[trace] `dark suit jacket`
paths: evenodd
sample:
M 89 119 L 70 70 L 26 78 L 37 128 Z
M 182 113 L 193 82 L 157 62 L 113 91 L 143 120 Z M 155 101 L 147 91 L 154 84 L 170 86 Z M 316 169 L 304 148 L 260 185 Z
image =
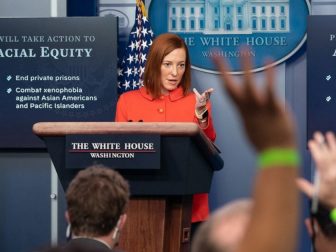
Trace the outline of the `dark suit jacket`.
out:
M 93 239 L 87 238 L 77 238 L 71 240 L 65 245 L 66 251 L 73 252 L 117 252 L 116 250 L 112 250 L 103 243 L 99 241 Z

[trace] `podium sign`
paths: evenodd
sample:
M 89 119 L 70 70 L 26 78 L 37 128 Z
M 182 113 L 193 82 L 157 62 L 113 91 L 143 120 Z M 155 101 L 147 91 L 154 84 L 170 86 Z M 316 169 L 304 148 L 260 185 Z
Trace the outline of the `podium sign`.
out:
M 134 158 L 126 159 L 121 157 L 120 161 L 130 161 L 129 167 L 136 167 L 136 169 L 120 169 L 120 164 L 114 166 L 129 182 L 132 196 L 127 212 L 128 220 L 124 228 L 120 243 L 121 251 L 169 252 L 185 252 L 190 251 L 190 230 L 192 195 L 196 193 L 207 193 L 210 189 L 213 172 L 222 168 L 224 163 L 216 149 L 196 123 L 164 123 L 126 122 L 122 123 L 108 122 L 42 122 L 33 125 L 33 132 L 43 138 L 45 142 L 63 187 L 65 191 L 72 178 L 78 173 L 78 169 L 68 169 L 73 167 L 78 168 L 88 161 L 93 162 L 91 153 L 98 156 L 102 153 L 107 157 L 112 153 L 129 153 L 134 152 Z M 116 158 L 98 158 L 99 164 L 108 161 L 118 161 Z M 139 239 L 139 234 L 143 234 L 143 230 L 147 230 L 142 239 Z M 156 165 L 158 159 L 161 167 Z M 155 168 L 149 170 L 150 165 Z M 149 157 L 154 159 L 149 161 Z
M 111 167 L 118 169 L 160 169 L 160 135 L 125 135 L 66 135 L 66 145 L 65 168 L 76 169 L 83 169 L 95 163 L 99 163 Z

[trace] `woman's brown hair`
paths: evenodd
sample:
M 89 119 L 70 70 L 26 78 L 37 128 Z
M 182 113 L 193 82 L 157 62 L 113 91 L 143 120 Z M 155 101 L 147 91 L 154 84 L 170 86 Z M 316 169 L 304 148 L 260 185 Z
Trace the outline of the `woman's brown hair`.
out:
M 176 49 L 181 48 L 185 50 L 186 54 L 185 71 L 180 84 L 183 90 L 184 95 L 188 94 L 191 84 L 191 67 L 188 49 L 183 39 L 178 36 L 178 35 L 170 33 L 165 33 L 158 36 L 153 42 L 150 48 L 145 68 L 144 77 L 143 76 L 144 85 L 153 98 L 159 98 L 161 94 L 161 65 L 164 57 Z

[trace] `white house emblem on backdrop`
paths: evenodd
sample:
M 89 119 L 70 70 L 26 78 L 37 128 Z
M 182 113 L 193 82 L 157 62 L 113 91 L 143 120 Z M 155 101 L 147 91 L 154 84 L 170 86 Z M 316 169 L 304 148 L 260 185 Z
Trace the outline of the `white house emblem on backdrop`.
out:
M 208 1 L 183 1 L 169 0 L 169 25 L 168 32 L 180 32 L 189 33 L 200 32 L 204 34 L 246 34 L 270 32 L 290 32 L 289 13 L 289 0 L 277 1 L 267 0 L 269 1 L 222 1 L 218 0 Z
M 184 38 L 189 48 L 193 67 L 202 71 L 211 72 L 216 72 L 211 62 L 210 57 L 213 52 L 211 49 L 216 47 L 216 53 L 220 53 L 224 57 L 228 59 L 233 67 L 233 73 L 240 73 L 240 66 L 239 62 L 240 54 L 239 47 L 243 44 L 250 46 L 249 54 L 253 57 L 256 64 L 254 71 L 264 70 L 264 59 L 267 55 L 273 57 L 275 64 L 279 64 L 291 56 L 299 49 L 306 39 L 306 19 L 310 12 L 310 7 L 309 2 L 302 0 L 288 1 L 290 0 L 152 0 L 149 7 L 150 21 L 155 34 L 167 32 L 175 33 Z

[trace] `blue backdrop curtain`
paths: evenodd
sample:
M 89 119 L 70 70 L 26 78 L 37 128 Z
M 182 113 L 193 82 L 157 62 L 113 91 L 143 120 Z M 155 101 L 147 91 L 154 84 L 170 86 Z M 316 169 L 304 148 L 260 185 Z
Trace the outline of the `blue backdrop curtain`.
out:
M 67 0 L 67 16 L 97 16 L 98 10 L 98 1 L 100 0 Z

